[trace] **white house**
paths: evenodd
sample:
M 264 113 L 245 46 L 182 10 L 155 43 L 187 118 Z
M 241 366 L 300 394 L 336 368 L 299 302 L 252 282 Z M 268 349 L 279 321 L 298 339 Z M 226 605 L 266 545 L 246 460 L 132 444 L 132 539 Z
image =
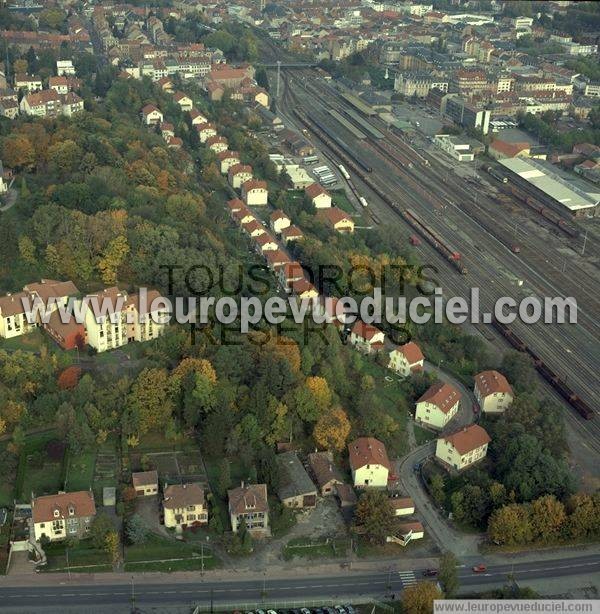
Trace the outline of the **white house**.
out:
M 360 320 L 357 320 L 352 328 L 349 339 L 350 344 L 367 353 L 371 353 L 379 351 L 384 348 L 385 338 L 385 334 L 376 327 L 370 324 L 367 324 Z
M 163 122 L 163 114 L 155 105 L 149 104 L 142 108 L 141 114 L 143 123 L 148 126 L 154 126 L 159 124 Z
M 514 394 L 512 389 L 505 376 L 497 371 L 493 370 L 488 370 L 480 373 L 475 376 L 474 394 L 477 401 L 482 412 L 487 413 L 503 413 L 512 402 L 514 398 Z
M 389 354 L 389 359 L 388 368 L 394 371 L 403 377 L 407 377 L 416 372 L 423 370 L 424 364 L 424 357 L 421 350 L 417 344 L 413 342 L 396 347 Z
M 430 387 L 417 401 L 416 406 L 415 420 L 426 425 L 436 429 L 442 429 L 456 414 L 458 410 L 461 397 L 460 392 L 450 385 L 443 382 L 438 382 Z
M 248 206 L 263 206 L 268 204 L 268 190 L 266 181 L 251 179 L 243 183 L 241 192 L 242 198 Z
M 384 444 L 375 438 L 369 437 L 362 437 L 355 440 L 348 445 L 349 456 L 349 460 L 354 486 L 359 488 L 368 487 L 387 487 L 388 479 L 391 466 L 388 458 L 386 449 Z
M 481 460 L 486 456 L 488 445 L 491 439 L 486 431 L 480 426 L 476 424 L 472 424 L 456 432 L 438 439 L 436 446 L 436 457 L 441 463 L 450 468 L 456 470 L 461 470 Z
M 270 216 L 270 226 L 275 234 L 279 234 L 286 228 L 291 227 L 291 219 L 287 215 L 287 214 L 280 209 L 276 209 Z
M 305 188 L 305 193 L 311 202 L 317 209 L 322 208 L 328 208 L 332 206 L 332 200 L 330 194 L 318 183 L 314 183 Z

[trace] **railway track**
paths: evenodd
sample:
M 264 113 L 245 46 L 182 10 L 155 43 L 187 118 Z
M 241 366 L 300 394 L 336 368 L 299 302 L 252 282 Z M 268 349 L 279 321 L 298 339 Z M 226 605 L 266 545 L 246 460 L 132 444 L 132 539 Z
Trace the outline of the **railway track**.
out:
M 373 181 L 374 178 L 361 177 L 361 180 L 367 180 L 371 184 L 370 187 L 374 187 L 376 189 L 374 191 L 379 194 L 383 193 L 384 198 L 384 202 L 389 205 L 394 203 L 387 194 L 387 201 L 385 198 L 386 194 L 384 189 L 377 185 L 377 180 Z M 545 361 L 549 355 L 551 359 L 552 358 L 556 358 L 556 354 L 553 350 L 556 346 L 552 349 L 545 344 L 544 347 L 539 351 L 539 355 L 543 357 Z M 402 180 L 405 180 L 410 167 L 406 163 L 408 160 L 408 154 L 404 153 L 399 155 L 404 157 L 403 161 L 401 156 L 399 160 L 396 160 L 396 165 L 399 161 L 404 164 L 403 168 L 405 172 L 403 173 Z M 396 189 L 398 186 L 399 188 L 397 180 L 393 180 L 393 182 L 388 181 L 386 184 L 388 189 Z M 408 198 L 410 203 L 415 204 L 414 195 L 407 194 L 407 193 L 404 189 L 401 196 Z M 479 277 L 483 274 L 485 279 L 486 270 L 485 267 L 483 269 L 478 262 L 476 267 Z M 556 333 L 562 338 L 562 343 L 567 343 L 568 337 L 561 331 L 560 333 Z M 586 391 L 592 396 L 596 393 L 591 387 L 583 386 Z M 595 381 L 594 378 L 593 372 L 594 371 L 590 372 L 588 367 L 587 373 L 591 378 L 587 381 Z M 454 236 L 457 238 L 453 240 L 461 240 L 461 235 L 455 230 L 453 230 Z M 590 359 L 590 362 L 587 364 L 593 364 L 594 359 L 593 355 L 588 354 L 586 357 Z M 423 206 L 423 203 L 418 201 L 421 199 L 417 199 L 417 205 L 421 207 Z M 505 292 L 511 288 L 504 285 L 503 291 Z M 390 168 L 389 177 L 393 176 L 394 174 Z M 493 294 L 488 294 L 486 298 L 493 298 Z M 454 286 L 454 283 L 449 284 L 449 278 L 446 285 L 450 285 Z M 386 164 L 389 164 L 389 159 L 385 160 Z M 538 341 L 540 341 L 540 337 L 538 335 Z M 427 196 L 431 197 L 431 193 Z M 434 204 L 436 199 L 434 197 Z M 502 284 L 497 284 L 500 286 Z M 501 287 L 497 289 L 502 289 Z M 311 102 L 314 104 L 314 101 Z M 397 213 L 397 209 L 395 212 Z

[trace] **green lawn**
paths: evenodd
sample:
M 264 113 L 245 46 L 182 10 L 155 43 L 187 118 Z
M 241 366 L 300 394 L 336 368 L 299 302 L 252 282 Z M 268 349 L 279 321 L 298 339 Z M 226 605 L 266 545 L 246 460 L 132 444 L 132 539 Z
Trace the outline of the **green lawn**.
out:
M 66 482 L 65 487 L 67 491 L 88 490 L 94 482 L 94 473 L 96 458 L 96 450 L 91 450 L 78 455 L 67 454 L 67 459 Z
M 15 351 L 20 350 L 30 352 L 39 353 L 43 348 L 47 348 L 51 354 L 56 355 L 61 366 L 65 367 L 75 362 L 77 357 L 75 352 L 68 352 L 62 349 L 55 343 L 40 329 L 35 329 L 31 332 L 15 338 L 7 339 L 0 339 L 0 349 L 11 351 Z
M 413 427 L 414 432 L 416 441 L 418 445 L 422 445 L 436 438 L 436 435 L 430 431 L 421 427 L 420 425 L 414 424 Z
M 105 551 L 96 549 L 89 540 L 83 540 L 72 547 L 68 549 L 68 558 L 67 555 L 67 549 L 64 543 L 56 543 L 48 545 L 45 549 L 48 559 L 48 564 L 42 569 L 45 571 L 57 571 L 64 570 L 68 568 L 74 571 L 110 571 L 112 568 L 109 556 Z M 95 567 L 98 565 L 102 567 Z
M 63 488 L 63 482 L 64 444 L 58 441 L 54 432 L 48 431 L 27 437 L 21 451 L 15 488 L 15 496 L 19 502 L 30 502 L 32 492 L 37 496 L 55 493 Z
M 201 558 L 203 552 L 204 560 L 204 568 L 209 569 L 217 566 L 220 562 L 205 545 L 203 550 L 199 543 L 190 543 L 180 540 L 151 533 L 143 543 L 125 547 L 125 570 L 130 571 L 170 571 L 190 569 L 201 569 L 202 565 Z M 171 559 L 185 559 L 183 561 Z

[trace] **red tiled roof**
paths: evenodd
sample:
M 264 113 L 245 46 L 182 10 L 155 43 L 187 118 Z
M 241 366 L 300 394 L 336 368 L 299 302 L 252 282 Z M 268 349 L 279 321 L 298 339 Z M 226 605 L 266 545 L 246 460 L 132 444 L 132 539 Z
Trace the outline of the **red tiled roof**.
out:
M 77 492 L 62 493 L 34 498 L 32 502 L 32 515 L 34 523 L 52 522 L 55 518 L 64 519 L 72 517 L 77 518 L 95 516 L 96 510 L 93 495 L 90 491 L 75 491 Z M 72 508 L 74 513 L 69 515 L 69 508 Z M 58 511 L 58 516 L 55 516 L 55 511 Z
M 403 345 L 395 348 L 403 354 L 410 365 L 417 363 L 425 359 L 421 350 L 417 344 L 413 342 L 408 343 Z
M 367 341 L 371 341 L 376 335 L 382 333 L 378 328 L 370 324 L 365 323 L 361 320 L 357 320 L 354 325 L 351 332 L 361 338 Z
M 132 483 L 134 488 L 137 488 L 148 485 L 158 485 L 158 474 L 156 470 L 151 470 L 153 471 L 137 472 L 132 473 Z
M 453 446 L 461 456 L 478 448 L 490 442 L 491 439 L 487 432 L 480 425 L 473 424 L 447 436 L 442 438 Z
M 329 193 L 318 183 L 313 183 L 305 188 L 305 192 L 311 200 L 323 194 L 329 196 Z
M 513 393 L 512 389 L 505 376 L 497 371 L 493 370 L 488 370 L 480 373 L 475 376 L 475 384 L 483 397 L 495 393 L 507 393 L 512 395 Z
M 252 484 L 245 486 L 239 487 L 228 491 L 229 507 L 229 511 L 237 515 L 247 513 L 268 512 L 267 488 L 265 484 Z
M 267 189 L 267 185 L 266 181 L 255 179 L 251 179 L 244 182 L 242 187 L 244 192 L 247 193 L 252 190 L 258 189 L 265 190 Z
M 436 406 L 444 413 L 448 413 L 453 406 L 461 399 L 461 393 L 450 385 L 444 382 L 439 382 L 434 384 L 418 399 L 417 403 L 422 402 L 428 402 Z
M 176 509 L 194 505 L 204 505 L 205 500 L 204 491 L 201 486 L 195 483 L 189 483 L 181 485 L 177 484 L 168 486 L 164 492 L 163 506 L 167 509 Z
M 391 467 L 384 444 L 378 440 L 372 437 L 361 437 L 352 442 L 348 445 L 349 455 L 349 462 L 352 469 L 356 470 L 368 464 L 379 464 L 390 470 Z
M 340 209 L 336 207 L 330 207 L 332 208 L 321 209 L 317 211 L 317 216 L 322 219 L 328 222 L 333 226 L 345 221 L 352 222 L 351 216 Z

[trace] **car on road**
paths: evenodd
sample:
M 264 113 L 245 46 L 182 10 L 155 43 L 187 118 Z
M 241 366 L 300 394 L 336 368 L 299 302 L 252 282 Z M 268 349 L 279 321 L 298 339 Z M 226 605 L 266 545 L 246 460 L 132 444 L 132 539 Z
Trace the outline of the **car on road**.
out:
M 340 614 L 346 614 L 346 612 L 345 608 L 340 605 L 336 605 L 335 608 L 336 611 Z
M 438 572 L 438 570 L 436 569 L 425 569 L 424 571 L 423 569 L 422 575 L 425 577 L 433 577 L 437 576 Z
M 301 608 L 300 612 L 302 613 L 300 614 L 311 614 L 311 611 L 307 608 L 303 607 L 305 608 Z
M 356 614 L 356 610 L 350 605 L 345 605 L 344 607 L 348 613 L 349 614 Z
M 475 573 L 483 573 L 487 571 L 487 567 L 483 564 L 479 564 L 472 567 L 472 571 Z

